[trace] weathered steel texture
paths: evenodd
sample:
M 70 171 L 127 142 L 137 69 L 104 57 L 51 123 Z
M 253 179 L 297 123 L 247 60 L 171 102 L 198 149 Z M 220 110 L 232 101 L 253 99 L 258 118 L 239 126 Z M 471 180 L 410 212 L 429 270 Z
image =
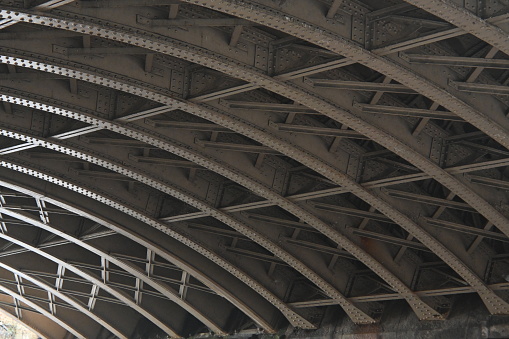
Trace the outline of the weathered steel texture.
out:
M 492 268 L 507 241 L 506 197 L 501 190 L 507 187 L 503 170 L 509 154 L 495 143 L 508 147 L 505 113 L 506 59 L 491 60 L 499 50 L 475 46 L 468 32 L 504 51 L 505 33 L 495 26 L 505 24 L 507 18 L 499 4 L 487 7 L 470 1 L 463 8 L 450 1 L 411 2 L 448 21 L 444 22 L 401 1 L 375 10 L 361 1 L 215 1 L 201 0 L 169 2 L 169 15 L 160 1 L 130 2 L 108 1 L 95 3 L 79 2 L 77 9 L 68 6 L 45 15 L 24 10 L 4 11 L 7 29 L 2 56 L 8 72 L 1 75 L 4 111 L 13 121 L 2 125 L 5 144 L 0 151 L 3 156 L 29 150 L 28 155 L 5 156 L 2 166 L 57 184 L 135 218 L 175 238 L 200 255 L 188 259 L 209 258 L 275 306 L 293 326 L 311 328 L 313 324 L 290 309 L 341 304 L 355 323 L 373 322 L 360 303 L 406 298 L 420 319 L 439 319 L 449 303 L 441 296 L 477 292 L 492 314 L 508 313 L 507 302 L 493 291 L 505 291 L 503 268 Z M 280 273 L 289 261 L 332 299 L 285 303 L 263 286 L 274 272 Z M 184 269 L 178 295 L 165 293 L 172 299 L 185 296 L 187 272 L 227 299 L 267 332 L 274 332 L 273 323 L 249 308 L 249 300 L 237 297 L 228 283 L 222 286 L 183 260 L 159 250 Z M 170 195 L 202 210 L 197 212 L 181 212 L 156 220 L 158 206 L 154 199 L 141 203 L 158 190 L 168 194 L 162 199 L 188 208 Z M 388 284 L 377 282 L 380 289 L 391 293 L 358 295 L 359 279 L 374 272 Z M 254 264 L 271 263 L 267 273 L 252 269 L 254 280 L 229 262 L 236 255 L 247 256 Z M 33 24 L 69 30 L 53 38 L 46 28 L 33 32 L 8 28 L 21 19 Z M 241 232 L 191 222 L 184 227 L 180 223 L 212 215 Z M 39 214 L 43 223 L 50 224 L 53 210 L 45 209 L 46 198 L 36 200 L 36 207 L 17 206 Z M 340 257 L 346 264 L 335 277 L 321 267 L 307 269 L 324 254 L 330 271 Z M 165 105 L 118 118 L 117 113 L 150 100 Z M 385 251 L 397 249 L 394 259 L 380 256 L 383 266 L 362 248 L 373 245 Z M 71 127 L 71 118 L 92 125 L 54 134 L 55 118 Z M 273 252 L 274 256 L 236 246 L 237 242 L 249 243 L 249 237 Z M 201 232 L 232 245 L 203 247 L 191 238 L 207 239 Z M 169 173 L 186 172 L 187 181 L 157 179 L 167 174 L 160 166 L 173 166 Z M 118 183 L 107 187 L 126 187 L 113 195 L 94 186 L 106 178 Z M 326 283 L 340 276 L 349 281 L 343 294 Z M 124 96 L 128 93 L 134 103 L 115 108 L 116 103 L 106 97 Z M 202 322 L 213 331 L 224 334 L 219 326 L 205 316 L 210 310 L 205 305 Z M 102 86 L 97 104 L 84 94 L 95 84 Z M 24 51 L 18 50 L 22 39 L 45 39 Z M 99 11 L 104 7 L 122 7 L 126 10 L 111 17 Z M 137 277 L 136 303 L 146 282 L 145 272 Z M 467 98 L 465 91 L 483 93 L 487 110 L 479 104 L 483 100 Z M 150 239 L 121 230 L 147 249 Z M 455 38 L 471 48 L 466 53 L 441 47 L 459 45 Z M 344 231 L 330 225 L 334 215 L 349 226 Z M 441 290 L 429 281 L 434 277 L 452 282 Z M 51 98 L 37 88 L 42 84 L 55 88 Z M 150 156 L 163 150 L 185 159 Z M 228 186 L 237 184 L 247 189 L 243 194 L 234 193 Z M 402 26 L 426 33 L 404 36 Z M 177 122 L 165 119 L 171 111 L 179 110 Z M 70 237 L 65 244 L 94 245 Z M 182 111 L 215 123 L 196 122 Z M 428 250 L 444 261 L 431 264 Z M 112 171 L 91 171 L 90 165 L 99 165 Z M 15 250 L 2 251 L 6 258 L 18 255 Z M 40 152 L 40 145 L 63 154 Z M 128 47 L 112 44 L 107 39 L 136 46 Z M 36 109 L 32 115 L 16 105 Z M 161 54 L 177 57 L 186 61 L 172 61 Z M 108 55 L 120 55 L 117 66 Z M 367 273 L 361 273 L 361 263 L 368 265 Z M 286 211 L 301 222 L 288 220 Z M 164 289 L 153 295 L 164 299 Z M 405 264 L 404 270 L 396 269 L 395 263 Z M 271 232 L 264 223 L 278 226 Z M 185 137 L 185 129 L 198 138 Z M 458 67 L 475 67 L 471 73 Z M 203 183 L 211 185 L 204 196 Z M 255 202 L 235 201 L 236 196 Z M 389 54 L 414 49 L 409 54 Z M 143 65 L 133 63 L 142 55 Z M 16 66 L 44 72 L 29 72 Z M 494 225 L 504 233 L 491 230 Z
M 329 173 L 330 173 L 330 172 L 329 171 Z
M 109 286 L 104 282 L 97 278 L 92 274 L 88 273 L 84 270 L 80 269 L 37 248 L 32 245 L 26 243 L 21 240 L 5 234 L 1 234 L 0 238 L 11 242 L 43 257 L 60 265 L 100 287 L 127 305 L 145 316 L 167 333 L 170 336 L 178 338 L 180 336 L 176 333 L 163 322 L 158 319 L 146 310 L 135 303 L 122 291 L 114 287 Z M 32 219 L 24 216 L 19 216 L 21 221 L 31 223 Z M 35 309 L 39 311 L 41 309 Z M 73 329 L 69 329 L 70 332 Z M 79 335 L 77 336 L 81 337 L 83 336 Z M 72 331 L 74 333 L 78 332 Z
M 230 14 L 240 16 L 249 16 L 251 20 L 281 29 L 288 33 L 309 41 L 319 41 L 323 47 L 373 68 L 405 85 L 418 91 L 424 95 L 445 107 L 491 136 L 502 145 L 509 147 L 506 136 L 506 130 L 489 117 L 476 110 L 453 95 L 446 92 L 427 80 L 387 59 L 383 59 L 338 35 L 328 31 L 311 29 L 311 24 L 288 14 L 284 20 L 285 14 L 263 6 L 250 4 L 246 2 L 236 2 L 224 1 L 224 6 L 217 3 L 213 4 L 214 9 Z M 369 126 L 365 122 L 350 116 L 344 117 L 345 111 L 340 113 L 333 107 L 328 108 L 326 103 L 322 101 L 317 110 L 344 123 L 353 129 L 366 135 L 422 169 L 470 204 L 486 217 L 505 233 L 509 234 L 506 218 L 492 206 L 477 196 L 474 191 L 445 173 L 442 169 L 409 148 L 398 140 L 396 135 L 384 135 L 382 130 L 372 131 L 373 126 Z M 313 100 L 295 95 L 295 100 L 309 107 Z M 204 6 L 209 6 L 208 1 L 197 3 Z
M 407 2 L 425 10 L 442 19 L 448 22 L 490 44 L 505 53 L 509 55 L 509 40 L 507 36 L 507 32 L 477 15 L 466 8 L 450 0 L 433 0 L 429 1 L 419 0 L 404 0 Z M 479 6 L 488 6 L 487 2 Z
M 145 275 L 134 266 L 103 251 L 99 248 L 89 244 L 51 226 L 52 224 L 44 223 L 16 212 L 14 212 L 6 208 L 0 207 L 1 213 L 30 223 L 35 226 L 50 232 L 54 234 L 94 253 L 109 261 L 111 263 L 121 268 L 163 295 L 170 300 L 183 308 L 205 324 L 205 325 L 216 333 L 220 334 L 225 332 L 221 329 L 213 321 L 209 319 L 189 303 L 179 297 L 175 291 Z

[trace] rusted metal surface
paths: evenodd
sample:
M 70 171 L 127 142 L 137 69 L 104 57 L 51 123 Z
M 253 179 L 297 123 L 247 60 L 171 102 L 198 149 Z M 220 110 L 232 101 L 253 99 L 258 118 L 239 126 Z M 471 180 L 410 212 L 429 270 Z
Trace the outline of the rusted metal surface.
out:
M 35 329 L 46 315 L 52 321 L 38 331 L 44 336 L 52 325 L 57 337 L 136 337 L 149 337 L 160 331 L 174 337 L 284 332 L 285 327 L 316 329 L 339 304 L 345 315 L 334 315 L 361 326 L 383 321 L 399 300 L 405 300 L 418 320 L 446 321 L 457 297 L 476 294 L 491 315 L 509 315 L 507 250 L 509 217 L 507 192 L 508 138 L 508 7 L 497 1 L 420 1 L 317 0 L 49 1 L 0 1 L 0 109 L 0 229 L 0 307 Z M 23 267 L 23 260 L 41 264 Z

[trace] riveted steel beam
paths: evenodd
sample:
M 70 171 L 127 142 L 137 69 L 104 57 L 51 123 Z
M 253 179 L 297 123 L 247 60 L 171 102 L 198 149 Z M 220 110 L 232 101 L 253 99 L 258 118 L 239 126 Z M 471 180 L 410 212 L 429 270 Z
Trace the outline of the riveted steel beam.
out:
M 294 18 L 290 21 L 285 21 L 284 31 L 290 34 L 295 34 L 311 41 L 320 41 L 325 47 L 334 49 L 336 45 L 340 44 L 342 48 L 337 48 L 337 52 L 360 62 L 359 56 L 367 57 L 362 61 L 367 65 L 384 73 L 391 69 L 391 77 L 413 88 L 419 87 L 420 92 L 433 99 L 489 134 L 494 136 L 499 143 L 506 144 L 502 136 L 506 133 L 501 126 L 486 118 L 470 107 L 453 96 L 443 91 L 425 80 L 407 72 L 396 65 L 377 59 L 382 63 L 373 62 L 369 64 L 367 62 L 378 58 L 357 46 L 350 45 L 343 40 L 339 40 L 336 36 L 327 38 L 331 40 L 331 44 L 326 44 L 323 35 L 314 30 L 307 35 L 302 33 L 302 29 L 307 29 L 310 25 Z M 423 168 L 428 167 L 426 171 L 433 173 L 436 179 L 467 201 L 491 220 L 498 219 L 495 223 L 499 228 L 504 229 L 506 224 L 502 215 L 486 202 L 482 200 L 470 189 L 463 185 L 458 188 L 457 181 L 443 173 L 439 168 L 435 167 L 424 159 L 412 154 L 413 163 L 419 160 L 419 167 Z M 275 25 L 280 22 L 284 14 L 258 6 L 254 7 L 246 2 L 237 2 L 233 4 L 229 1 L 223 1 L 219 4 L 214 2 L 214 9 L 230 14 L 241 16 L 249 14 L 251 20 L 266 24 Z M 370 136 L 381 144 L 397 151 L 400 156 L 407 158 L 406 151 L 402 152 L 402 143 L 399 149 L 388 145 L 393 139 L 377 139 L 374 134 Z M 493 304 L 490 299 L 485 299 L 487 306 L 494 310 L 503 304 Z M 197 3 L 204 6 L 212 5 L 207 1 L 201 1 Z M 348 124 L 353 127 L 351 116 Z M 305 99 L 308 106 L 312 100 Z M 303 97 L 295 99 L 303 102 Z M 453 259 L 448 254 L 448 260 Z
M 393 185 L 424 180 L 431 178 L 426 173 L 418 173 L 416 174 L 395 176 L 394 178 L 361 182 L 361 185 L 368 188 L 375 188 L 388 187 Z M 461 174 L 476 171 L 509 166 L 509 158 L 504 159 L 489 161 L 446 168 L 449 173 L 456 174 Z M 342 194 L 348 191 L 344 188 L 338 187 L 306 193 L 301 193 L 285 197 L 293 201 L 300 201 L 311 200 L 334 195 Z M 224 207 L 221 209 L 228 210 L 243 211 L 272 206 L 275 204 L 267 200 L 253 204 L 244 204 Z M 326 206 L 330 212 L 338 209 L 338 212 L 354 216 L 365 218 L 364 211 L 343 208 L 333 205 Z M 301 227 L 307 228 L 306 224 L 295 222 L 289 222 L 288 227 L 296 228 Z M 180 217 L 184 220 L 188 220 L 201 217 L 203 215 L 190 215 L 186 216 L 182 215 Z M 284 225 L 287 221 L 280 219 L 272 222 L 279 224 Z M 261 216 L 265 222 L 271 222 L 271 217 Z M 375 216 L 384 218 L 384 222 L 391 220 L 379 214 Z M 255 214 L 250 213 L 246 213 L 246 216 L 250 217 Z M 320 208 L 320 205 L 315 205 L 315 207 Z
M 400 190 L 386 189 L 386 193 L 390 196 L 411 201 L 445 207 L 450 208 L 457 209 L 469 212 L 477 212 L 472 207 L 465 203 L 453 201 L 450 200 L 437 198 L 429 196 L 401 191 Z
M 479 83 L 474 83 L 462 82 L 450 81 L 450 85 L 459 91 L 475 93 L 481 93 L 491 95 L 509 95 L 509 89 L 507 86 L 499 85 L 495 85 Z
M 330 128 L 308 126 L 291 124 L 281 123 L 277 123 L 270 121 L 269 126 L 279 131 L 295 133 L 318 135 L 340 137 L 350 138 L 355 139 L 367 139 L 367 137 L 357 132 L 350 130 Z
M 231 143 L 208 141 L 196 139 L 195 143 L 203 147 L 215 148 L 215 149 L 232 151 L 241 152 L 253 153 L 272 154 L 279 155 L 280 153 L 278 151 L 274 150 L 267 146 L 249 145 L 235 143 Z
M 471 287 L 467 286 L 463 286 L 459 287 L 455 287 L 431 290 L 415 291 L 419 296 L 423 297 L 444 296 L 461 294 L 474 293 Z M 350 299 L 360 302 L 380 301 L 391 300 L 396 300 L 400 297 L 394 293 L 390 293 L 386 294 L 379 294 L 353 297 Z M 313 300 L 302 302 L 295 302 L 291 304 L 293 307 L 300 308 L 334 305 L 334 301 L 327 299 L 322 300 Z M 499 284 L 493 284 L 489 287 L 497 291 L 505 291 L 509 289 L 509 283 L 501 283 Z
M 409 94 L 413 94 L 417 93 L 417 92 L 401 84 L 381 83 L 354 81 L 333 80 L 329 79 L 305 78 L 304 79 L 305 82 L 316 88 L 329 88 L 346 90 L 359 91 L 381 91 L 391 93 Z
M 164 27 L 168 26 L 170 27 L 174 26 L 179 27 L 187 27 L 202 26 L 213 27 L 236 26 L 250 26 L 255 24 L 247 20 L 232 18 L 210 19 L 152 19 L 144 18 L 139 16 L 137 20 L 139 23 L 148 25 L 152 27 L 162 26 Z
M 191 2 L 194 4 L 206 7 L 212 7 L 218 11 L 239 17 L 250 17 L 250 20 L 278 29 L 288 34 L 293 35 L 314 43 L 318 42 L 323 47 L 367 66 L 389 76 L 400 83 L 416 90 L 425 95 L 490 135 L 504 146 L 509 147 L 509 143 L 502 136 L 507 134 L 506 128 L 504 128 L 500 121 L 495 121 L 490 117 L 485 116 L 453 95 L 443 90 L 429 81 L 390 60 L 381 58 L 375 54 L 370 52 L 339 35 L 323 27 L 319 30 L 311 29 L 311 27 L 319 27 L 319 24 L 305 21 L 292 14 L 292 10 L 298 11 L 299 6 L 288 6 L 284 8 L 291 13 L 284 13 L 251 1 L 234 2 L 227 0 L 213 3 L 206 0 Z M 302 99 L 297 101 L 301 103 Z
M 365 237 L 379 240 L 390 243 L 396 245 L 403 246 L 415 249 L 422 251 L 430 251 L 424 246 L 414 241 L 411 241 L 404 239 L 399 238 L 376 232 L 369 231 L 362 229 L 353 229 L 352 232 L 357 235 Z
M 293 16 L 291 21 L 284 21 L 286 28 L 279 28 L 287 33 L 302 37 L 307 40 L 324 42 L 325 36 L 330 40 L 332 44 L 324 44 L 324 47 L 337 52 L 384 73 L 391 69 L 391 77 L 412 88 L 418 88 L 419 92 L 434 100 L 495 138 L 501 145 L 509 146 L 504 137 L 506 133 L 502 127 L 490 119 L 486 117 L 457 98 L 423 79 L 393 63 L 382 60 L 358 46 L 354 46 L 343 38 L 331 33 L 317 35 L 316 31 L 310 31 L 308 36 L 301 31 L 310 27 L 310 23 L 305 23 Z M 435 179 L 460 196 L 506 233 L 509 233 L 509 230 L 505 230 L 507 224 L 503 215 L 476 194 L 468 187 L 447 175 L 437 166 L 409 150 L 402 151 L 403 143 L 397 147 L 391 146 L 394 136 L 379 138 L 373 132 L 370 137 L 389 149 L 395 150 L 397 154 L 415 164 L 420 168 L 432 174 Z M 215 10 L 241 17 L 248 12 L 251 20 L 273 25 L 280 22 L 284 14 L 271 9 L 256 5 L 256 20 L 253 7 L 246 2 L 236 2 L 234 6 L 230 1 L 225 0 L 218 4 L 213 5 Z M 355 126 L 351 116 L 346 123 L 355 130 L 361 131 L 363 129 Z M 206 1 L 201 1 L 197 4 L 207 7 L 211 5 Z M 303 96 L 294 99 L 299 102 L 303 102 Z M 311 99 L 306 99 L 306 105 L 310 106 Z M 335 120 L 344 121 L 336 115 Z M 360 125 L 361 121 L 355 121 L 355 125 Z M 342 48 L 335 48 L 339 43 Z M 332 117 L 335 115 L 326 114 Z
M 244 109 L 261 111 L 276 112 L 292 113 L 301 114 L 319 114 L 318 112 L 305 106 L 301 105 L 292 105 L 272 103 L 255 102 L 239 101 L 225 100 L 220 101 L 228 107 L 232 109 Z M 193 101 L 197 101 L 195 98 Z
M 96 1 L 78 0 L 74 2 L 77 7 L 86 8 L 117 8 L 133 6 L 133 7 L 142 6 L 162 6 L 169 5 L 180 4 L 181 2 L 177 0 L 144 0 L 140 1 L 136 0 L 104 0 Z
M 474 175 L 470 175 L 467 177 L 470 182 L 474 183 L 493 187 L 504 190 L 509 190 L 509 183 L 507 180 L 503 180 L 490 178 L 479 176 Z
M 500 28 L 479 17 L 465 8 L 458 5 L 450 0 L 433 1 L 419 0 L 404 0 L 407 2 L 425 10 L 442 19 L 448 22 L 488 43 L 509 55 L 509 39 L 506 32 Z
M 411 63 L 428 64 L 436 65 L 468 67 L 475 68 L 480 67 L 484 68 L 503 69 L 509 69 L 509 61 L 505 59 L 491 59 L 471 57 L 447 56 L 406 53 L 401 52 L 399 56 L 403 59 Z
M 360 256 L 359 259 L 364 260 L 366 260 L 364 257 Z M 337 297 L 336 300 L 338 300 Z M 349 243 L 352 244 L 354 243 Z M 349 246 L 351 246 L 350 244 Z M 316 222 L 315 223 L 316 225 Z
M 497 232 L 489 231 L 470 226 L 468 226 L 456 223 L 435 219 L 430 218 L 426 218 L 426 222 L 430 225 L 447 229 L 453 230 L 459 232 L 475 235 L 504 242 L 509 242 L 509 240 L 506 236 L 501 234 Z
M 445 112 L 433 110 L 421 109 L 404 107 L 392 106 L 378 105 L 358 104 L 353 105 L 360 110 L 365 113 L 378 114 L 382 114 L 404 116 L 424 118 L 432 119 L 436 119 L 456 121 L 461 121 L 463 120 L 456 115 L 449 112 Z

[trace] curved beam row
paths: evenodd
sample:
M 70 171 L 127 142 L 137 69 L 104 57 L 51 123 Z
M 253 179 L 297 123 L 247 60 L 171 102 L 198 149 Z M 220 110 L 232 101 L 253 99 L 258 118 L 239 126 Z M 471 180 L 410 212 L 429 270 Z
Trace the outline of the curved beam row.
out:
M 71 72 L 67 69 L 55 66 L 50 65 L 50 66 L 31 61 L 27 61 L 20 64 L 19 61 L 17 64 L 22 66 L 29 67 L 42 70 L 46 70 L 50 69 L 51 71 L 56 73 L 58 72 L 62 73 L 62 71 L 66 71 L 65 75 L 66 74 L 72 73 L 72 76 L 78 78 L 85 79 L 89 81 L 95 80 L 90 76 L 91 75 L 85 73 L 83 76 L 83 72 L 73 71 L 71 69 Z M 352 181 L 348 177 L 344 176 L 339 180 L 335 177 L 333 175 L 333 179 L 335 179 L 337 183 L 346 186 L 351 185 Z M 114 88 L 116 88 L 120 87 L 124 90 L 128 90 L 131 86 L 116 82 L 112 80 L 110 80 L 109 85 Z M 157 101 L 165 103 L 169 103 L 169 101 L 163 97 L 161 99 L 161 96 L 155 93 L 148 96 L 151 99 L 157 98 L 158 100 Z M 259 141 L 268 145 L 271 145 L 275 142 L 271 143 L 266 140 L 268 139 L 266 134 L 257 138 L 257 141 Z M 482 286 L 482 282 L 472 274 L 468 274 L 469 270 L 465 271 L 464 271 L 460 274 L 465 274 L 469 275 L 475 279 L 477 279 L 477 282 L 473 285 L 477 285 Z M 330 173 L 336 171 L 333 169 L 325 172 L 323 168 L 318 168 L 317 170 L 326 176 L 331 177 Z M 298 160 L 300 161 L 311 166 L 315 169 L 317 168 L 316 164 L 317 160 L 311 161 L 308 160 L 304 162 L 299 159 Z M 388 216 L 393 217 L 395 216 L 394 211 L 395 212 L 390 205 L 386 204 L 384 205 L 385 209 L 389 209 L 393 214 Z M 131 89 L 130 92 L 133 92 L 138 95 L 144 92 L 140 89 Z M 101 84 L 103 84 L 108 83 L 108 79 L 101 78 L 100 83 Z M 404 218 L 406 219 L 399 219 L 399 222 L 395 219 L 394 219 L 397 223 L 401 223 L 402 221 L 401 220 L 409 221 L 409 219 L 405 217 Z M 190 108 L 186 106 L 187 107 L 178 107 L 185 110 L 189 112 Z M 291 154 L 295 154 L 295 153 L 294 149 L 293 152 L 286 153 L 282 152 L 288 155 Z M 358 185 L 354 183 L 356 189 L 358 192 Z M 345 177 L 349 183 L 345 185 Z M 427 238 L 433 240 L 433 241 L 436 245 L 438 243 L 431 238 Z M 195 107 L 193 107 L 193 112 L 197 111 Z M 396 215 L 400 216 L 402 215 L 396 212 Z M 411 222 L 410 225 L 415 225 L 415 223 Z M 206 119 L 207 117 L 210 121 L 210 117 L 205 116 Z M 281 143 L 280 139 L 276 143 Z M 203 117 L 203 113 L 200 112 L 201 116 Z M 223 124 L 224 126 L 224 120 L 226 119 L 222 119 Z M 383 213 L 384 208 L 380 209 Z M 361 192 L 366 196 L 365 192 Z M 99 81 L 96 78 L 95 81 Z M 236 125 L 238 125 L 238 122 L 236 122 Z M 309 159 L 309 155 L 305 154 L 307 155 Z M 295 155 L 292 156 L 295 158 Z M 474 281 L 476 280 L 472 280 L 470 281 Z M 301 218 L 304 220 L 306 219 Z M 443 246 L 442 249 L 444 249 Z M 434 250 L 433 247 L 432 250 Z M 478 284 L 481 283 L 481 285 Z M 238 126 L 237 129 L 238 131 Z M 367 199 L 362 199 L 365 200 Z
M 173 338 L 180 338 L 180 336 L 172 329 L 153 315 L 143 308 L 135 303 L 130 297 L 123 292 L 115 288 L 108 285 L 97 278 L 81 269 L 77 268 L 66 262 L 46 252 L 9 235 L 3 233 L 0 234 L 0 238 L 13 243 L 41 256 L 55 263 L 64 267 L 68 270 L 91 282 L 106 291 L 125 304 L 144 316 L 158 326 L 162 330 Z M 30 218 L 23 216 L 18 219 L 30 224 Z M 86 336 L 76 335 L 81 338 L 85 338 Z M 75 331 L 69 331 L 73 333 L 78 333 Z
M 82 339 L 86 339 L 86 336 L 85 336 L 79 332 L 73 327 L 58 317 L 52 314 L 34 302 L 29 300 L 23 296 L 0 284 L 0 291 L 25 304 L 34 310 L 40 313 L 63 328 L 76 337 Z M 10 237 L 4 234 L 1 234 L 0 237 L 1 238 L 5 239 Z
M 441 317 L 437 312 L 417 298 L 412 293 L 400 280 L 363 250 L 347 238 L 320 220 L 289 201 L 282 201 L 281 197 L 267 189 L 260 190 L 263 186 L 257 185 L 253 185 L 254 181 L 250 182 L 242 179 L 238 173 L 232 173 L 216 165 L 211 166 L 210 159 L 203 164 L 207 168 L 212 169 L 232 180 L 246 186 L 247 183 L 252 187 L 254 192 L 276 202 L 281 207 L 290 212 L 328 236 L 371 268 L 376 268 L 375 272 L 379 275 L 407 299 L 421 319 L 436 319 Z M 29 100 L 3 95 L 2 99 L 9 102 L 46 111 L 87 122 L 96 124 L 96 118 L 89 115 L 84 118 L 80 117 L 79 113 L 72 111 Z M 99 120 L 100 122 L 98 126 L 106 128 L 116 132 L 156 146 L 169 151 L 175 154 L 175 150 L 164 143 L 159 142 L 155 143 L 153 138 L 148 138 L 137 131 L 129 131 L 129 127 L 126 127 L 120 124 L 113 124 L 104 120 Z M 197 162 L 198 158 L 194 153 L 192 157 L 180 150 L 176 154 L 192 161 Z M 306 160 L 306 163 L 312 164 L 317 162 L 316 158 L 305 155 L 311 160 Z M 342 175 L 342 184 L 345 179 L 352 181 L 346 175 Z M 299 151 L 292 150 L 286 154 L 294 154 Z M 249 128 L 245 124 L 242 128 Z
M 143 282 L 160 293 L 171 301 L 175 303 L 194 316 L 215 333 L 221 335 L 226 335 L 226 332 L 192 305 L 184 300 L 171 289 L 142 273 L 132 265 L 103 251 L 99 248 L 76 238 L 56 228 L 49 223 L 43 223 L 26 215 L 14 211 L 4 207 L 0 207 L 0 213 L 23 221 L 33 226 L 40 228 L 96 254 L 117 266 Z
M 375 197 L 355 183 L 349 177 L 340 174 L 333 168 L 327 165 L 327 167 L 317 166 L 318 159 L 309 160 L 309 154 L 304 154 L 304 160 L 296 157 L 296 154 L 302 156 L 302 153 L 298 154 L 294 148 L 290 152 L 279 150 L 282 153 L 290 156 L 316 170 L 320 173 L 346 188 L 366 201 L 406 229 L 423 243 L 427 242 L 427 246 L 444 259 L 449 261 L 449 265 L 452 267 L 470 283 L 478 288 L 482 295 L 493 294 L 495 299 L 501 301 L 492 305 L 491 299 L 486 298 L 486 305 L 495 312 L 506 313 L 499 308 L 505 304 L 499 297 L 484 289 L 485 284 L 459 260 L 433 238 L 425 235 L 424 242 L 420 237 L 426 233 L 417 225 L 407 217 L 396 211 L 388 204 Z M 213 121 L 242 133 L 246 135 L 246 129 L 245 124 L 240 130 L 238 121 L 233 121 L 234 124 L 225 125 L 225 118 L 212 120 L 210 114 L 204 113 L 192 106 L 191 107 L 181 104 L 179 108 Z M 22 62 L 17 64 L 19 65 L 47 71 L 49 69 L 53 72 L 61 72 L 66 69 L 52 65 L 48 66 L 32 61 Z M 131 85 L 127 85 L 110 80 L 108 85 L 113 88 L 119 88 L 125 91 L 138 95 L 144 92 L 140 89 L 130 89 Z M 258 132 L 255 140 L 275 148 L 275 145 L 281 145 L 281 140 L 271 141 L 266 134 L 262 135 Z M 76 78 L 90 81 L 95 80 L 89 75 L 85 73 L 71 70 L 67 70 L 67 74 L 72 74 L 71 76 Z M 174 102 L 155 93 L 148 95 L 148 98 L 154 100 L 164 103 L 172 103 Z M 108 79 L 101 78 L 100 84 L 108 83 Z M 437 167 L 428 160 L 423 160 L 430 165 Z M 457 187 L 457 181 L 451 176 L 447 174 L 448 177 L 453 178 Z M 253 138 L 254 132 L 247 135 Z M 334 240 L 328 233 L 327 235 Z M 491 209 L 494 209 L 486 203 Z M 317 223 L 309 223 L 312 225 Z
M 52 295 L 60 299 L 69 305 L 82 313 L 86 316 L 92 319 L 105 328 L 113 334 L 122 339 L 127 339 L 128 335 L 119 331 L 111 324 L 107 320 L 91 311 L 87 308 L 83 306 L 80 302 L 71 297 L 66 295 L 52 286 L 44 282 L 21 271 L 19 269 L 1 262 L 0 263 L 0 267 L 12 273 L 17 276 L 29 281 L 36 286 L 46 291 Z
M 84 150 L 70 147 L 57 142 L 34 137 L 11 130 L 1 125 L 0 135 L 35 144 L 45 148 L 69 155 L 103 167 L 136 180 L 137 181 L 174 197 L 202 211 L 243 234 L 281 259 L 307 278 L 326 293 L 331 298 L 337 300 L 354 322 L 361 323 L 374 323 L 373 319 L 349 302 L 340 292 L 303 263 L 268 238 L 251 227 L 239 221 L 225 213 L 208 205 L 179 188 L 126 167 L 115 163 L 111 160 L 104 158 L 100 158 Z M 180 301 L 179 296 L 169 293 L 156 284 L 152 286 L 182 307 L 191 309 L 190 305 Z M 203 316 L 197 310 L 193 310 L 194 315 L 217 333 L 224 333 L 221 329 Z M 112 262 L 125 269 L 125 265 L 114 258 L 111 258 Z
M 190 273 L 216 293 L 224 297 L 254 320 L 258 322 L 261 318 L 234 296 L 224 287 L 216 283 L 209 278 L 166 250 L 161 248 L 147 240 L 141 235 L 133 232 L 102 217 L 84 209 L 58 199 L 22 186 L 6 181 L 6 178 L 0 178 L 0 185 L 16 191 L 18 191 L 33 197 L 38 200 L 45 201 L 49 203 L 91 220 L 108 228 L 119 234 L 124 236 L 141 245 L 185 271 Z M 126 206 L 114 202 L 105 197 L 100 198 L 98 194 L 90 192 L 90 196 L 101 202 L 106 202 L 106 204 L 129 214 L 142 221 L 149 224 L 154 227 L 157 223 L 160 230 L 167 229 L 165 225 L 131 210 Z M 86 189 L 77 186 L 61 180 L 56 184 L 86 195 Z M 49 180 L 48 176 L 25 169 L 24 173 L 31 173 L 34 177 Z M 268 332 L 272 331 L 270 327 L 264 329 Z M 232 265 L 225 267 L 232 270 Z M 262 318 L 261 325 L 265 324 Z M 218 261 L 224 260 L 219 257 Z M 201 246 L 197 244 L 194 246 Z
M 282 312 L 295 327 L 306 328 L 315 328 L 309 322 L 293 311 L 276 296 L 256 281 L 224 259 L 191 239 L 162 223 L 131 208 L 105 196 L 56 177 L 25 166 L 4 160 L 0 162 L 0 166 L 7 168 L 44 180 L 86 196 L 129 215 L 168 235 L 201 254 L 236 277 L 258 293 Z M 274 332 L 271 326 L 260 316 L 228 290 L 192 267 L 168 253 L 150 244 L 139 235 L 134 235 L 90 213 L 86 213 L 66 203 L 66 208 L 80 215 L 85 214 L 89 218 L 121 234 L 133 236 L 133 240 L 153 250 L 160 256 L 196 277 L 203 283 L 218 294 L 226 298 L 268 332 Z M 43 195 L 40 199 L 46 200 L 53 204 L 62 205 L 63 203 L 56 200 L 49 199 Z M 12 186 L 4 179 L 0 179 L 1 184 Z
M 206 0 L 200 1 L 193 0 L 188 2 L 213 9 L 231 15 L 243 17 L 249 16 L 249 20 L 271 27 L 313 43 L 317 43 L 324 48 L 342 55 L 374 69 L 428 97 L 472 124 L 509 149 L 509 134 L 507 130 L 494 123 L 491 118 L 475 110 L 451 94 L 444 91 L 436 85 L 427 82 L 416 75 L 387 59 L 383 59 L 323 27 L 314 30 L 315 25 L 301 20 L 286 13 L 282 13 L 248 1 L 237 1 L 233 4 L 231 0 L 211 1 Z M 397 134 L 391 135 L 344 110 L 314 95 L 303 93 L 297 88 L 286 84 L 287 89 L 283 92 L 280 83 L 279 88 L 267 81 L 261 86 L 281 94 L 336 120 L 363 134 L 414 165 L 431 176 L 477 210 L 503 232 L 509 236 L 509 224 L 507 219 L 496 209 L 477 195 L 473 190 L 447 173 L 434 163 L 414 150 L 406 144 L 398 139 Z M 233 73 L 215 66 L 214 68 L 232 75 Z M 385 71 L 380 69 L 379 65 L 389 65 Z M 260 84 L 260 79 L 252 82 Z M 145 48 L 153 49 L 146 44 Z M 250 81 L 244 76 L 245 81 Z M 286 21 L 285 17 L 291 18 Z M 386 71 L 392 69 L 390 73 Z

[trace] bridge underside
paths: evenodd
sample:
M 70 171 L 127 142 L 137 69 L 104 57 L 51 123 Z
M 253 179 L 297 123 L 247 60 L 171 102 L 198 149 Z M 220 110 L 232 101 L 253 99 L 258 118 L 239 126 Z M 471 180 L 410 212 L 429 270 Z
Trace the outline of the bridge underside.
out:
M 47 338 L 134 338 L 286 335 L 301 338 L 346 334 L 353 338 L 381 333 L 387 337 L 409 336 L 408 328 L 456 337 L 467 327 L 487 336 L 504 335 L 509 314 L 509 2 L 505 0 L 55 0 L 0 0 L 0 309 Z

